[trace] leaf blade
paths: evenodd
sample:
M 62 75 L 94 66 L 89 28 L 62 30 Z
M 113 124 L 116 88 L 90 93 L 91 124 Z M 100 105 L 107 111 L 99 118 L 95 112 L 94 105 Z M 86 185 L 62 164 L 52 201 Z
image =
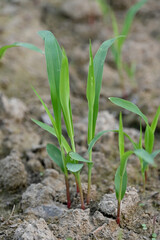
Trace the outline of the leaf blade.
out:
M 103 69 L 104 64 L 108 50 L 112 45 L 114 42 L 116 38 L 112 39 L 111 39 L 104 42 L 102 44 L 98 50 L 94 58 L 94 67 L 95 85 L 95 99 L 94 103 L 93 118 L 93 137 L 95 134 L 96 123 L 97 119 L 99 106 L 99 100 L 101 87 L 102 83 Z
M 125 109 L 134 113 L 138 115 L 144 120 L 146 124 L 148 124 L 148 120 L 147 118 L 134 103 L 131 102 L 120 98 L 114 97 L 110 97 L 109 100 L 116 105 Z
M 7 49 L 14 47 L 23 47 L 28 49 L 33 50 L 42 54 L 44 54 L 44 52 L 40 49 L 34 45 L 32 44 L 20 42 L 16 42 L 10 45 L 6 45 L 0 48 L 0 59 L 3 57 Z
M 77 153 L 75 152 L 70 152 L 69 155 L 73 160 L 82 162 L 91 163 L 91 162 L 85 159 Z
M 50 126 L 44 123 L 39 121 L 32 118 L 31 120 L 43 129 L 50 133 L 56 137 L 57 137 L 56 133 L 53 127 Z M 63 135 L 61 136 L 62 140 L 62 144 L 66 152 L 67 153 L 71 151 L 71 149 L 68 143 L 64 137 Z
M 55 145 L 51 144 L 47 144 L 46 149 L 49 156 L 60 168 L 64 174 L 64 169 L 61 153 L 60 151 Z
M 68 170 L 74 173 L 78 172 L 82 169 L 83 165 L 84 164 L 79 164 L 75 163 L 77 164 L 73 163 L 67 163 L 67 165 L 66 166 Z
M 111 132 L 116 132 L 117 134 L 118 130 L 105 130 L 100 132 L 92 139 L 92 141 L 90 143 L 88 149 L 88 151 L 89 153 L 95 144 L 100 138 L 102 136 L 106 133 Z
M 44 41 L 45 45 L 45 54 L 47 69 L 49 84 L 50 88 L 51 98 L 53 108 L 57 130 L 58 133 L 57 136 L 60 142 L 61 140 L 61 106 L 59 96 L 59 90 L 60 74 L 61 64 L 62 54 L 61 49 L 54 35 L 49 31 L 39 31 L 41 32 L 37 32 Z

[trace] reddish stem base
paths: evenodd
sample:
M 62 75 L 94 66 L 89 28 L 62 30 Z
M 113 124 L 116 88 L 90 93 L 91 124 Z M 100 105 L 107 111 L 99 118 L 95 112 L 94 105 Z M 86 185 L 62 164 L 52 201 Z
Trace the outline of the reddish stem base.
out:
M 117 213 L 117 217 L 116 221 L 119 226 L 120 224 L 120 210 L 121 202 L 118 201 Z
M 68 210 L 70 208 L 71 204 L 70 196 L 69 189 L 69 182 L 67 177 L 65 176 L 66 192 L 67 200 L 67 204 Z

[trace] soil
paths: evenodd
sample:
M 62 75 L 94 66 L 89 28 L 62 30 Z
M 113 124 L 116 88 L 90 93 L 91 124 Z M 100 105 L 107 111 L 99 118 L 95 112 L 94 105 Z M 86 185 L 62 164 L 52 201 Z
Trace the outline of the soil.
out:
M 7 51 L 0 64 L 0 150 L 0 240 L 34 240 L 87 239 L 126 240 L 153 239 L 151 236 L 153 232 L 157 234 L 156 240 L 160 239 L 160 170 L 159 157 L 156 158 L 157 168 L 150 167 L 148 173 L 145 193 L 143 187 L 139 161 L 133 155 L 129 160 L 127 168 L 128 176 L 128 185 L 127 192 L 122 203 L 121 225 L 119 227 L 115 220 L 117 208 L 117 204 L 114 192 L 114 176 L 119 162 L 118 139 L 116 134 L 108 134 L 99 140 L 93 150 L 93 159 L 94 163 L 92 177 L 91 204 L 84 210 L 80 210 L 80 199 L 76 192 L 73 175 L 69 175 L 72 205 L 70 211 L 67 208 L 64 179 L 58 168 L 47 155 L 45 147 L 48 142 L 58 145 L 56 139 L 36 126 L 30 119 L 35 118 L 48 123 L 48 119 L 43 108 L 34 94 L 30 86 L 34 86 L 47 105 L 51 107 L 44 57 L 37 53 L 21 48 L 14 48 Z M 36 33 L 40 30 L 44 29 L 52 31 L 61 45 L 65 48 L 69 59 L 70 69 L 71 104 L 72 104 L 76 146 L 77 152 L 87 158 L 87 102 L 85 97 L 89 56 L 89 39 L 91 39 L 94 54 L 104 40 L 114 37 L 109 17 L 104 18 L 96 2 L 92 1 L 68 0 L 49 0 L 45 1 L 39 0 L 8 0 L 0 2 L 0 46 L 18 41 L 32 43 L 43 49 L 43 42 Z M 131 83 L 125 75 L 125 94 L 127 99 L 133 101 L 148 117 L 151 122 L 158 106 L 160 105 L 160 97 L 159 93 L 160 79 L 159 63 L 160 59 L 160 33 L 159 29 L 160 11 L 160 2 L 156 0 L 149 0 L 137 14 L 123 49 L 123 58 L 126 63 L 136 62 L 136 68 L 135 80 Z M 115 96 L 122 97 L 124 94 L 110 50 L 104 67 L 103 80 L 100 102 L 100 111 L 97 123 L 97 132 L 117 128 L 119 109 L 109 102 L 108 97 Z M 126 131 L 137 141 L 138 138 L 139 119 L 133 114 L 123 111 L 123 118 Z M 120 0 L 111 2 L 121 28 L 130 1 Z M 87 185 L 87 169 L 85 165 L 81 174 L 83 191 L 86 199 Z M 156 132 L 155 149 L 160 149 L 159 142 L 160 120 Z M 126 140 L 126 150 L 131 148 L 130 143 Z M 65 127 L 63 126 L 63 134 L 67 136 Z

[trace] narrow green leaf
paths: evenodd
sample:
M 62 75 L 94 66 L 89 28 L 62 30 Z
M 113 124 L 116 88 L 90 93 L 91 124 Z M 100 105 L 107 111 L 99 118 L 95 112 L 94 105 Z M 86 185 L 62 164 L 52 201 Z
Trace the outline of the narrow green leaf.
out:
M 51 99 L 54 113 L 56 125 L 57 128 L 59 141 L 62 139 L 60 139 L 61 133 L 61 106 L 59 96 L 59 90 L 60 74 L 61 64 L 62 54 L 61 49 L 56 39 L 53 34 L 49 31 L 41 31 L 37 33 L 41 36 L 45 43 L 45 53 L 47 69 L 49 83 L 50 87 Z
M 160 150 L 158 150 L 154 151 L 151 155 L 153 159 L 154 158 L 160 153 Z
M 89 105 L 90 106 L 92 106 L 93 108 L 95 97 L 95 83 L 94 70 L 93 57 L 92 52 L 91 41 L 90 43 L 89 53 L 90 55 L 89 68 L 88 73 L 87 88 L 87 92 L 86 94 Z
M 33 87 L 32 85 L 32 88 L 35 93 L 39 99 L 43 106 L 46 112 L 49 117 L 56 132 L 57 132 L 57 130 L 54 118 L 53 117 L 48 108 L 40 96 L 37 92 Z M 56 134 L 57 136 L 57 133 Z
M 139 143 L 139 147 L 141 150 L 142 146 L 142 125 L 140 121 L 140 130 Z
M 147 152 L 152 153 L 154 144 L 154 134 L 150 126 L 148 125 L 146 126 L 145 135 L 145 148 Z
M 87 86 L 87 90 L 86 94 L 88 102 L 88 133 L 88 145 L 94 136 L 93 133 L 93 109 L 95 98 L 95 83 L 94 70 L 93 59 L 91 43 L 90 41 L 90 47 L 89 51 L 90 55 L 89 67 L 88 74 Z
M 134 113 L 138 115 L 144 120 L 146 124 L 148 124 L 148 120 L 147 118 L 134 103 L 131 102 L 120 98 L 114 97 L 110 97 L 109 100 L 116 105 L 125 109 Z
M 158 121 L 160 114 L 160 106 L 159 106 L 156 113 L 151 125 L 151 128 L 153 132 L 154 133 L 158 123 Z
M 127 188 L 127 182 L 128 178 L 127 175 L 127 171 L 125 171 L 123 176 L 122 185 L 121 197 L 121 201 L 123 199 Z
M 7 45 L 0 48 L 0 59 L 3 57 L 7 49 L 14 47 L 23 47 L 28 49 L 33 50 L 42 54 L 44 54 L 44 52 L 40 49 L 32 44 L 19 42 L 16 42 L 10 45 Z
M 129 139 L 132 144 L 134 149 L 136 149 L 140 147 L 138 146 L 137 145 L 128 134 L 124 132 L 124 136 L 125 136 Z
M 46 149 L 49 156 L 60 168 L 64 174 L 64 168 L 61 154 L 60 150 L 55 146 L 52 144 L 47 144 Z
M 102 136 L 106 133 L 110 132 L 114 132 L 118 133 L 120 131 L 116 130 L 106 130 L 99 132 L 92 140 L 89 145 L 88 150 L 88 152 L 90 152 L 95 144 L 100 138 Z
M 140 130 L 139 143 L 137 145 L 137 149 L 142 149 L 142 125 L 140 121 Z M 144 178 L 144 164 L 145 164 L 144 160 L 140 157 L 139 158 L 140 164 L 141 166 L 141 170 L 143 178 Z M 136 148 L 135 149 L 136 151 Z
M 122 118 L 122 114 L 120 111 L 119 120 L 119 147 L 120 159 L 121 159 L 124 153 L 124 140 L 123 125 Z
M 56 133 L 53 127 L 51 127 L 44 123 L 34 119 L 31 119 L 31 120 L 43 129 L 50 133 L 56 137 L 57 137 Z M 61 138 L 62 136 L 62 144 L 66 152 L 67 153 L 71 151 L 71 149 L 68 143 L 62 134 Z
M 99 101 L 101 86 L 102 84 L 103 68 L 106 57 L 109 47 L 114 43 L 115 39 L 111 39 L 102 43 L 102 44 L 98 50 L 94 58 L 94 67 L 95 85 L 95 98 L 93 114 L 93 137 L 95 134 L 96 123 L 97 119 L 99 106 Z
M 118 25 L 116 17 L 113 11 L 113 10 L 110 11 L 112 22 L 112 26 L 115 38 L 116 37 L 119 35 Z
M 50 126 L 40 121 L 36 120 L 32 118 L 31 120 L 43 129 L 55 136 L 56 136 L 57 138 L 56 133 L 53 127 Z
M 74 173 L 78 172 L 82 169 L 83 165 L 84 164 L 71 163 L 67 163 L 67 165 L 66 166 L 68 170 Z
M 141 158 L 147 163 L 153 165 L 155 165 L 154 162 L 153 156 L 143 149 L 136 149 L 138 150 L 134 150 L 134 152 L 137 156 Z
M 77 153 L 75 152 L 70 152 L 69 155 L 73 160 L 82 162 L 91 163 L 91 162 L 85 159 Z
M 133 155 L 133 151 L 129 151 L 125 152 L 121 157 L 120 162 L 120 175 L 123 176 L 125 171 L 126 171 L 126 167 L 128 159 L 128 158 L 132 153 Z
M 123 176 L 120 176 L 120 167 L 118 167 L 118 168 L 115 175 L 115 186 L 116 196 L 117 200 L 122 200 L 125 194 L 127 186 L 127 172 L 125 171 Z
M 73 124 L 72 119 L 72 115 L 70 101 L 70 95 L 69 78 L 69 71 L 68 60 L 64 50 L 63 48 L 62 61 L 61 67 L 60 80 L 60 93 L 59 93 L 61 105 L 63 112 L 63 114 L 67 130 L 69 138 L 72 139 L 74 135 Z
M 122 28 L 121 35 L 126 35 L 126 38 L 129 32 L 134 18 L 136 14 L 140 9 L 147 1 L 148 0 L 142 0 L 138 2 L 131 7 L 128 11 L 125 17 L 124 23 Z M 124 38 L 122 39 L 121 37 L 118 42 L 119 48 L 121 48 L 125 40 Z

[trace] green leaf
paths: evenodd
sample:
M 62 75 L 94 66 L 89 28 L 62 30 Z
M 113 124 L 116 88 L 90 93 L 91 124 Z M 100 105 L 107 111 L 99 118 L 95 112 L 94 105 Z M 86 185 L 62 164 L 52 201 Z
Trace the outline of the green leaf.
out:
M 75 152 L 70 152 L 69 155 L 73 160 L 82 162 L 91 163 L 93 163 L 85 159 L 77 153 Z
M 126 167 L 128 158 L 132 153 L 133 155 L 133 151 L 128 151 L 126 152 L 121 156 L 120 161 L 120 175 L 123 176 L 125 171 L 126 171 Z
M 36 120 L 32 118 L 31 120 L 43 129 L 55 136 L 56 136 L 56 132 L 55 132 L 54 128 L 40 121 Z
M 119 120 L 119 146 L 120 158 L 120 160 L 123 155 L 124 153 L 124 140 L 123 125 L 122 118 L 122 114 L 120 111 Z
M 140 130 L 139 143 L 139 147 L 141 150 L 142 146 L 142 125 L 140 121 Z
M 151 127 L 148 125 L 146 126 L 145 135 L 145 148 L 147 152 L 152 153 L 154 144 L 154 134 Z
M 51 99 L 54 113 L 56 125 L 58 133 L 58 138 L 60 142 L 61 140 L 61 106 L 59 96 L 59 90 L 60 74 L 61 64 L 62 54 L 61 49 L 56 39 L 53 34 L 49 31 L 41 31 L 37 33 L 41 36 L 45 43 L 45 53 L 47 69 L 49 83 L 50 87 Z
M 54 118 L 53 117 L 48 108 L 40 96 L 37 92 L 33 87 L 32 85 L 32 88 L 35 93 L 39 99 L 43 106 L 46 112 L 49 117 L 54 128 L 56 132 L 56 136 L 57 134 L 57 129 Z
M 115 185 L 116 197 L 118 201 L 121 201 L 123 198 L 125 194 L 127 186 L 127 172 L 125 171 L 123 176 L 120 176 L 120 167 L 118 167 L 118 168 L 115 175 Z
M 46 149 L 49 156 L 60 168 L 64 174 L 64 169 L 61 153 L 60 151 L 55 145 L 51 144 L 47 144 Z
M 42 54 L 44 54 L 44 52 L 40 49 L 32 44 L 19 42 L 16 42 L 10 45 L 7 45 L 0 48 L 0 59 L 3 57 L 7 49 L 14 47 L 22 47 L 27 48 L 31 50 L 33 50 Z
M 92 106 L 93 108 L 95 97 L 95 84 L 94 69 L 93 57 L 92 52 L 91 41 L 90 44 L 89 52 L 90 56 L 89 67 L 88 73 L 87 88 L 87 92 L 86 94 L 89 106 Z
M 156 113 L 151 125 L 151 128 L 153 132 L 154 133 L 158 123 L 158 121 L 160 114 L 160 106 L 159 106 Z
M 124 132 L 124 136 L 125 136 L 129 139 L 132 144 L 134 149 L 140 148 L 139 147 L 132 139 L 128 134 Z
M 103 68 L 106 57 L 109 47 L 114 43 L 115 39 L 111 39 L 102 43 L 102 44 L 98 50 L 94 58 L 94 67 L 95 85 L 95 99 L 94 103 L 93 118 L 93 129 L 92 134 L 94 137 L 95 133 L 96 124 L 98 113 L 99 105 L 99 101 L 101 86 L 102 84 Z
M 83 165 L 84 164 L 71 163 L 67 163 L 67 165 L 66 166 L 68 170 L 74 173 L 78 172 L 82 169 Z
M 92 140 L 89 145 L 88 150 L 88 152 L 90 152 L 95 144 L 100 138 L 100 137 L 106 133 L 110 132 L 114 132 L 118 133 L 120 131 L 116 130 L 106 130 L 99 132 Z
M 69 71 L 68 60 L 64 50 L 63 48 L 62 61 L 61 67 L 60 80 L 60 93 L 59 93 L 61 105 L 63 112 L 63 114 L 67 130 L 68 134 L 68 136 L 71 138 L 69 139 L 73 139 L 74 135 L 73 125 L 72 118 L 71 108 L 70 101 L 70 95 L 69 78 Z
M 126 35 L 126 38 L 129 32 L 134 18 L 136 14 L 140 9 L 147 1 L 148 0 L 142 0 L 132 6 L 128 11 L 125 17 L 124 23 L 122 28 L 121 35 Z M 118 40 L 119 49 L 121 48 L 125 40 L 126 39 L 122 38 Z
M 92 54 L 91 41 L 90 43 L 90 51 L 89 49 L 90 57 L 89 66 L 88 75 L 87 86 L 87 90 L 86 94 L 88 102 L 88 109 L 89 107 L 88 114 L 88 145 L 94 136 L 93 133 L 93 110 L 95 98 L 95 82 L 94 71 L 93 58 Z
M 143 149 L 136 149 L 138 150 L 134 150 L 134 152 L 137 156 L 141 158 L 147 163 L 152 165 L 156 165 L 154 163 L 154 160 L 152 154 L 149 154 L 148 152 Z
M 31 120 L 43 129 L 50 133 L 56 137 L 57 137 L 56 133 L 53 127 L 51 127 L 44 123 L 34 119 L 31 119 Z M 68 143 L 64 137 L 63 135 L 61 136 L 62 140 L 62 144 L 64 148 L 67 153 L 71 151 L 71 149 Z
M 109 100 L 116 105 L 125 109 L 134 113 L 138 115 L 144 120 L 146 124 L 148 124 L 148 120 L 147 118 L 134 103 L 131 102 L 120 98 L 114 97 L 110 97 Z
M 160 153 L 160 150 L 158 150 L 154 151 L 151 155 L 153 159 L 154 158 Z

